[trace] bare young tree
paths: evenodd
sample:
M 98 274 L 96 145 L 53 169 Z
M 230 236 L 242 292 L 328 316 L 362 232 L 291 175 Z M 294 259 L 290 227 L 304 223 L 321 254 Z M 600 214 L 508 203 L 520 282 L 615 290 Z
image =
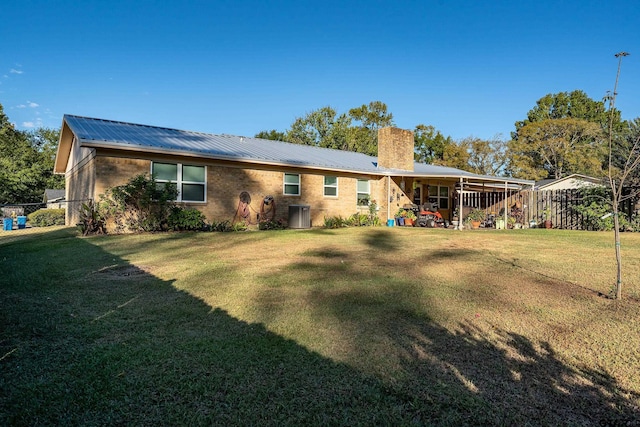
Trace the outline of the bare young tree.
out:
M 617 89 L 622 58 L 630 54 L 626 52 L 620 52 L 614 55 L 618 60 L 618 68 L 613 93 L 608 96 L 610 107 L 609 109 L 610 117 L 608 133 L 609 156 L 608 171 L 608 177 L 613 199 L 611 199 L 614 224 L 615 252 L 617 267 L 617 275 L 615 287 L 615 299 L 622 299 L 622 259 L 620 237 L 620 232 L 619 209 L 621 203 L 628 198 L 635 197 L 635 192 L 624 194 L 623 190 L 626 181 L 640 165 L 640 136 L 630 141 L 625 161 L 620 166 L 614 165 L 613 126 L 613 121 L 615 113 L 615 103 L 617 95 Z

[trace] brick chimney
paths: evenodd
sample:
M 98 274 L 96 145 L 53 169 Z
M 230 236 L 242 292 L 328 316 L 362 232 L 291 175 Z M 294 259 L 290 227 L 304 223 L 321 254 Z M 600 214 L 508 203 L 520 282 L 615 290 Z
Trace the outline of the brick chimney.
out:
M 391 127 L 386 127 L 378 130 L 378 168 L 397 169 L 409 171 L 414 171 L 414 136 L 412 131 Z

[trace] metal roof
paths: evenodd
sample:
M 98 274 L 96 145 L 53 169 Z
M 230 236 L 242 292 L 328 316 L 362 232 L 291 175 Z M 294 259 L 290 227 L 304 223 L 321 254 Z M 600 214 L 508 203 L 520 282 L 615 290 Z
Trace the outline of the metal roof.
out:
M 70 115 L 65 115 L 63 119 L 63 133 L 66 123 L 82 146 L 107 148 L 191 156 L 214 159 L 239 161 L 253 163 L 300 167 L 367 174 L 476 179 L 504 182 L 528 184 L 533 182 L 504 178 L 481 176 L 453 168 L 426 164 L 415 162 L 414 171 L 408 171 L 378 168 L 376 157 L 359 153 L 242 136 L 208 134 L 204 133 Z
M 55 201 L 66 198 L 65 197 L 65 190 L 63 189 L 45 189 L 44 196 L 44 202 L 51 201 Z

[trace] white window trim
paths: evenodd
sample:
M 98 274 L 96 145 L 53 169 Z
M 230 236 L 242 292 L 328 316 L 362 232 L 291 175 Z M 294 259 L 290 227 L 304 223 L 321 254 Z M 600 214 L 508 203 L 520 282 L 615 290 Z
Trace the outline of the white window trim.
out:
M 439 210 L 440 209 L 449 210 L 450 208 L 451 203 L 450 197 L 451 199 L 451 191 L 448 185 L 441 185 L 437 184 L 439 185 L 431 185 L 430 184 L 429 189 L 432 187 L 436 187 L 437 189 L 437 194 L 438 195 L 434 196 L 429 195 L 429 190 L 427 192 L 427 201 L 432 198 L 436 198 Z M 447 196 L 441 196 L 440 193 L 440 189 L 442 188 L 447 188 Z M 446 199 L 447 201 L 447 208 L 443 208 L 441 203 L 440 200 L 442 199 Z
M 339 194 L 339 178 L 336 176 L 330 176 L 336 179 L 335 185 L 327 185 L 325 180 L 328 176 L 324 176 L 323 179 L 323 196 L 329 198 L 338 198 Z M 327 195 L 326 193 L 326 189 L 328 188 L 335 188 L 335 195 Z
M 367 194 L 369 197 L 369 204 L 371 201 L 371 185 L 370 180 L 358 179 L 356 181 L 356 205 L 359 207 L 366 207 L 369 205 L 360 205 L 358 202 L 358 195 L 361 194 Z M 361 181 L 366 182 L 367 184 L 367 192 L 360 192 L 358 188 L 358 182 L 360 182 Z
M 288 196 L 300 196 L 301 194 L 301 178 L 300 174 L 290 173 L 283 173 L 283 195 Z M 296 184 L 298 189 L 297 194 L 289 193 L 286 192 L 286 187 L 287 185 L 291 186 Z M 289 183 L 286 182 L 286 175 L 297 176 L 298 180 L 297 184 Z
M 204 182 L 192 181 L 182 181 L 182 172 L 183 164 L 175 162 L 161 162 L 151 162 L 151 169 L 150 173 L 153 174 L 153 163 L 168 164 L 177 164 L 177 180 L 175 183 L 177 187 L 178 191 L 177 202 L 192 203 L 207 203 L 207 167 L 202 165 L 193 165 L 187 164 L 186 166 L 204 167 Z M 204 201 L 194 200 L 182 200 L 182 184 L 195 184 L 204 186 Z M 159 179 L 156 178 L 156 182 L 161 183 L 173 182 L 174 181 Z

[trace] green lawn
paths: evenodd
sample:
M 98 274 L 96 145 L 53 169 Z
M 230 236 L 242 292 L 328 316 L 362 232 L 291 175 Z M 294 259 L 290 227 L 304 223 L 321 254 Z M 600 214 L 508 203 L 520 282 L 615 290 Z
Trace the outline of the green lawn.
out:
M 422 425 L 640 425 L 640 233 L 623 234 L 624 285 L 622 302 L 607 298 L 615 278 L 613 234 L 553 230 L 463 231 L 384 227 L 322 230 L 222 233 L 178 233 L 80 238 L 71 227 L 0 233 L 0 425 Z

